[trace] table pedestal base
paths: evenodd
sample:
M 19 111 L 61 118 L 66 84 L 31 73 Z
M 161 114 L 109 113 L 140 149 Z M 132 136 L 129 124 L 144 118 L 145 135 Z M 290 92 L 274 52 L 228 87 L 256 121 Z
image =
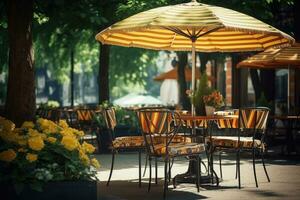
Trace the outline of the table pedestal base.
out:
M 183 173 L 185 174 L 180 174 L 176 175 L 173 179 L 173 185 L 175 189 L 176 187 L 176 185 L 180 183 L 196 183 L 196 176 L 195 174 L 187 173 Z M 216 184 L 216 186 L 218 186 L 220 181 L 218 177 L 205 174 L 201 174 L 200 183 L 201 185 L 210 184 Z

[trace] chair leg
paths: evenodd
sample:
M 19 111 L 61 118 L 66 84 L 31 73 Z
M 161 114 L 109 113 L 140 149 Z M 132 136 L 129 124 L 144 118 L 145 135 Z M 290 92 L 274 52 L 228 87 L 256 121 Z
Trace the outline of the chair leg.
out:
M 214 165 L 213 161 L 214 163 L 213 158 L 213 152 L 212 150 L 210 157 L 210 167 L 209 165 L 210 169 L 211 181 L 213 185 L 214 183 L 214 172 L 213 163 Z
M 139 154 L 139 187 L 141 187 L 141 150 L 140 148 L 138 152 Z
M 101 151 L 101 146 L 100 133 L 99 132 L 101 131 L 97 130 L 96 133 L 96 138 L 98 149 L 98 153 L 102 152 Z
M 197 161 L 196 176 L 196 182 L 197 192 L 201 191 L 200 190 L 199 188 L 200 182 L 200 178 L 198 177 L 200 177 L 199 173 L 200 175 L 199 169 L 200 171 L 199 167 L 200 169 L 199 165 L 200 167 L 200 156 L 199 155 L 195 156 L 197 157 Z
M 238 175 L 238 165 L 237 158 L 238 160 L 238 156 L 237 154 L 236 161 L 236 168 L 235 179 L 237 179 Z
M 145 164 L 143 175 L 144 178 L 146 171 L 148 163 L 148 155 L 146 155 Z
M 171 180 L 171 162 L 168 162 L 168 171 L 169 169 L 168 174 L 168 182 L 172 181 Z
M 173 188 L 176 189 L 176 176 L 174 176 L 173 181 Z
M 199 164 L 199 175 L 200 173 L 199 180 L 199 184 L 201 184 L 201 170 L 202 172 L 201 167 L 202 169 L 201 165 L 203 161 L 202 160 L 199 154 L 200 163 Z M 206 167 L 205 164 L 204 166 Z M 200 188 L 200 185 L 199 186 Z
M 152 174 L 151 158 L 151 157 L 150 155 L 149 158 L 149 179 L 148 188 L 148 192 L 149 192 L 151 188 Z
M 166 198 L 166 194 L 168 186 L 168 158 L 165 158 L 164 174 L 164 191 L 163 196 L 164 200 Z
M 115 157 L 115 150 L 112 150 L 112 160 L 110 173 L 109 178 L 106 185 L 109 186 L 109 182 L 110 182 L 113 170 Z
M 255 150 L 253 147 L 252 151 L 253 165 L 253 171 L 256 185 L 257 188 L 258 186 L 258 185 L 256 173 L 255 158 Z
M 201 158 L 200 165 L 203 165 L 205 169 L 205 173 L 208 172 L 208 168 L 209 169 L 203 160 Z
M 270 179 L 268 174 L 266 168 L 264 160 L 264 152 L 261 153 L 263 167 L 268 180 L 269 183 L 270 181 Z
M 158 166 L 157 159 L 155 156 L 155 184 L 158 184 Z
M 240 150 L 238 150 L 237 153 L 237 168 L 236 172 L 237 170 L 238 182 L 238 186 L 240 190 L 241 186 L 240 173 Z
M 222 173 L 222 163 L 221 156 L 222 152 L 220 150 L 219 155 L 219 161 L 220 173 L 220 177 L 223 178 Z
M 207 172 L 209 176 L 210 174 L 210 154 L 209 156 L 208 151 L 206 151 L 207 163 Z M 204 164 L 204 166 L 205 166 L 205 165 Z

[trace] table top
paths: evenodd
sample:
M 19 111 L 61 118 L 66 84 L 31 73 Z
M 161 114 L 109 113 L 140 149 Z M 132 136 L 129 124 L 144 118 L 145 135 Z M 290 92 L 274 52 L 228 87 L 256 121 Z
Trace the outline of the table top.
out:
M 215 115 L 203 116 L 199 116 L 197 115 L 193 116 L 189 114 L 180 114 L 181 119 L 184 120 L 212 120 L 229 119 L 237 119 L 238 117 L 238 115 Z
M 291 120 L 296 119 L 300 120 L 300 116 L 294 115 L 274 115 L 269 117 L 273 119 L 284 120 Z

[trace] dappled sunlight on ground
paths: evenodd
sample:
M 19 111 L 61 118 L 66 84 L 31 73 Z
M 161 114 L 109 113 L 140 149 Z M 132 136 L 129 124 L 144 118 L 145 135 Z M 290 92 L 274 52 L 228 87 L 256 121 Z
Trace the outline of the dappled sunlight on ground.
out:
M 287 159 L 281 156 L 268 156 L 266 165 L 272 182 L 268 183 L 261 162 L 256 165 L 259 188 L 255 187 L 251 157 L 247 155 L 242 157 L 241 170 L 241 179 L 242 189 L 238 189 L 238 183 L 235 177 L 235 159 L 234 154 L 225 154 L 222 156 L 223 174 L 223 179 L 219 187 L 202 185 L 198 194 L 195 184 L 179 184 L 175 190 L 170 182 L 169 186 L 169 190 L 167 194 L 167 199 L 204 199 L 208 198 L 213 199 L 247 199 L 251 197 L 251 199 L 298 199 L 300 192 L 300 170 L 299 166 L 300 162 L 299 158 L 293 159 L 294 158 Z M 133 152 L 124 152 L 117 154 L 115 161 L 115 167 L 109 187 L 105 186 L 109 175 L 111 160 L 111 154 L 99 154 L 95 156 L 101 162 L 101 168 L 98 174 L 100 181 L 100 199 L 145 199 L 162 199 L 163 191 L 163 162 L 158 163 L 158 173 L 159 181 L 157 185 L 153 182 L 150 193 L 147 192 L 149 171 L 148 168 L 145 175 L 142 179 L 142 187 L 138 188 L 138 154 Z M 172 171 L 172 177 L 178 174 L 186 172 L 188 167 L 188 161 L 183 158 L 175 162 Z M 219 174 L 219 163 L 217 155 L 214 162 L 215 171 Z M 145 163 L 145 153 L 142 156 L 142 172 L 143 174 Z M 202 155 L 204 162 L 208 162 L 204 155 Z M 154 167 L 151 175 L 154 177 Z

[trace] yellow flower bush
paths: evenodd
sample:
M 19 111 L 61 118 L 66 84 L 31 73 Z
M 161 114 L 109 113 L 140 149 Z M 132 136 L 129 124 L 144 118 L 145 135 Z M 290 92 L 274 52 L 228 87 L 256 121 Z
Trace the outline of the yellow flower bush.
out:
M 37 154 L 27 153 L 26 156 L 26 160 L 30 161 L 28 162 L 33 162 L 37 160 L 38 156 Z
M 29 148 L 33 149 L 31 150 L 39 151 L 43 149 L 44 147 L 44 140 L 43 142 L 42 136 L 38 135 L 39 136 L 35 136 L 28 139 L 28 144 Z
M 92 165 L 97 169 L 101 168 L 100 167 L 100 165 L 97 159 L 93 158 L 92 160 L 91 158 L 91 165 Z
M 62 141 L 61 139 L 61 143 L 67 150 L 72 151 L 77 148 L 79 144 L 78 143 L 77 139 L 74 137 L 70 136 L 66 135 L 68 136 L 63 136 Z
M 26 121 L 22 124 L 21 128 L 26 128 L 30 129 L 31 127 L 31 129 L 34 128 L 34 123 L 30 121 Z
M 9 149 L 7 150 L 6 150 L 0 153 L 0 160 L 2 161 L 9 162 L 13 161 L 16 157 L 17 156 L 14 150 L 13 149 Z
M 48 137 L 47 136 L 46 141 L 47 141 L 52 144 L 53 144 L 58 140 L 54 137 L 50 137 L 52 136 Z
M 89 153 L 93 153 L 95 151 L 95 147 L 92 145 L 86 142 L 83 142 L 82 147 L 84 151 L 84 152 Z
M 83 137 L 85 132 L 69 127 L 66 121 L 60 120 L 57 124 L 49 120 L 40 118 L 33 122 L 24 122 L 20 128 L 16 128 L 14 123 L 0 116 L 0 183 L 11 183 L 35 185 L 44 183 L 46 181 L 75 180 L 87 180 L 96 179 L 97 169 L 101 166 L 95 158 L 91 159 L 91 155 L 95 150 L 94 146 L 86 142 L 81 142 L 82 135 Z
M 60 126 L 65 129 L 66 128 L 68 128 L 69 127 L 66 121 L 67 120 L 59 120 L 59 126 Z

